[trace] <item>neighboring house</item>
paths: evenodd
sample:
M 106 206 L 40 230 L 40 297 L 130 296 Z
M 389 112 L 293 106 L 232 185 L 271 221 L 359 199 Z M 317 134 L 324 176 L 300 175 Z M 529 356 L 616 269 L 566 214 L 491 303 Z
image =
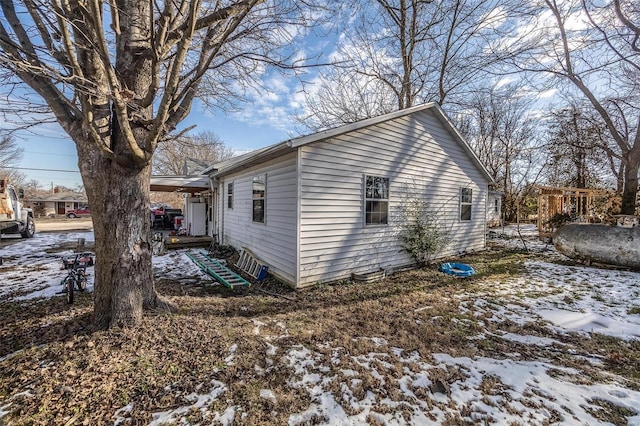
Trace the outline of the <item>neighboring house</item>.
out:
M 486 216 L 487 226 L 494 227 L 501 226 L 502 224 L 501 206 L 504 193 L 502 192 L 490 190 L 488 193 L 487 218 Z
M 402 206 L 409 200 L 424 200 L 437 217 L 441 226 L 450 232 L 450 244 L 439 254 L 444 257 L 484 248 L 488 194 L 489 174 L 438 105 L 426 104 L 306 136 L 296 138 L 214 165 L 208 171 L 212 184 L 210 234 L 216 234 L 221 243 L 247 248 L 270 267 L 268 271 L 296 288 L 350 277 L 352 272 L 365 273 L 382 269 L 390 271 L 412 265 L 412 259 L 402 248 L 397 235 L 404 220 Z
M 37 217 L 61 215 L 66 215 L 67 211 L 87 206 L 87 195 L 74 192 L 65 192 L 56 192 L 39 196 L 30 197 L 28 201 Z

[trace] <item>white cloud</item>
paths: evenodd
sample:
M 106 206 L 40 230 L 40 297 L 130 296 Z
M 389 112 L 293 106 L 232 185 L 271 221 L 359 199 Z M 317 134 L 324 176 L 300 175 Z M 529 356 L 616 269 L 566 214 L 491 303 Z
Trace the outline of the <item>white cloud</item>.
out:
M 495 87 L 498 88 L 508 85 L 516 81 L 516 78 L 511 76 L 507 76 L 502 78 L 495 83 Z
M 539 99 L 546 99 L 550 98 L 555 97 L 557 93 L 557 89 L 553 88 L 548 90 L 547 90 L 540 93 L 538 96 Z
M 507 11 L 502 7 L 500 6 L 495 8 L 480 19 L 481 23 L 478 28 L 482 30 L 483 29 L 488 29 L 490 30 L 498 28 L 506 22 L 507 22 L 508 16 Z

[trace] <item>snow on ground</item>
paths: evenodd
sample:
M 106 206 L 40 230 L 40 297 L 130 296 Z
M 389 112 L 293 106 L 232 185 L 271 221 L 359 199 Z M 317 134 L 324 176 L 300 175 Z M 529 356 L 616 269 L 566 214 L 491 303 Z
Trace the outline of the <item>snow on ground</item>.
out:
M 474 299 L 474 307 L 477 313 L 489 312 L 493 314 L 493 321 L 501 322 L 508 318 L 517 322 L 541 319 L 548 321 L 551 328 L 558 332 L 566 331 L 595 332 L 624 339 L 640 339 L 640 315 L 631 313 L 640 306 L 640 273 L 624 271 L 600 269 L 593 267 L 569 266 L 540 261 L 526 261 L 525 265 L 526 273 L 521 277 L 504 281 L 487 281 L 485 285 L 486 291 L 485 296 Z M 501 298 L 501 303 L 497 307 L 494 300 L 497 295 Z
M 640 315 L 632 313 L 640 309 L 640 273 L 621 270 L 581 266 L 570 266 L 544 261 L 527 261 L 525 265 L 526 273 L 517 279 L 509 279 L 503 282 L 486 281 L 487 294 L 492 300 L 496 292 L 504 299 L 512 303 L 503 304 L 497 312 L 488 300 L 480 298 L 475 300 L 476 306 L 485 302 L 497 321 L 514 316 L 530 320 L 538 318 L 548 321 L 557 332 L 568 331 L 575 331 L 587 333 L 594 332 L 624 339 L 640 339 Z M 520 232 L 525 238 L 525 242 L 520 241 L 516 226 L 505 227 L 503 232 L 507 239 L 497 240 L 501 246 L 523 248 L 525 244 L 530 250 L 546 252 L 550 260 L 567 260 L 550 245 L 537 241 L 534 237 L 538 234 L 534 225 L 520 226 Z
M 615 384 L 582 385 L 572 381 L 575 370 L 553 366 L 549 363 L 485 358 L 456 358 L 446 354 L 433 354 L 433 362 L 423 362 L 416 353 L 406 354 L 396 347 L 394 357 L 386 353 L 372 353 L 358 360 L 358 365 L 383 377 L 385 371 L 399 361 L 405 366 L 403 375 L 396 380 L 400 396 L 392 400 L 383 392 L 367 391 L 363 398 L 355 397 L 360 383 L 358 379 L 343 380 L 339 395 L 329 392 L 339 377 L 322 375 L 325 365 L 319 364 L 319 355 L 300 347 L 289 352 L 286 356 L 292 366 L 300 366 L 302 377 L 290 385 L 305 388 L 315 402 L 307 411 L 291 415 L 289 425 L 306 424 L 363 424 L 372 417 L 382 424 L 440 424 L 457 413 L 466 413 L 461 420 L 477 424 L 547 424 L 557 422 L 568 425 L 601 424 L 584 409 L 595 399 L 609 401 L 632 410 L 638 409 L 640 402 L 640 393 L 631 391 Z M 437 369 L 445 373 L 454 372 L 462 376 L 449 387 L 438 390 L 432 377 L 438 377 Z M 640 415 L 628 419 L 629 424 L 640 424 Z M 501 384 L 493 383 L 490 389 L 486 382 L 492 378 L 498 378 Z M 347 379 L 352 374 L 344 374 Z M 553 369 L 554 375 L 548 374 Z
M 63 297 L 64 293 L 61 281 L 66 277 L 68 271 L 64 270 L 62 260 L 64 256 L 73 255 L 78 251 L 78 239 L 84 239 L 86 245 L 91 246 L 94 241 L 93 231 L 78 231 L 76 232 L 56 232 L 36 233 L 32 239 L 17 241 L 0 248 L 0 256 L 3 260 L 0 270 L 2 281 L 0 285 L 0 298 L 6 297 L 15 300 L 27 300 L 36 298 Z M 181 250 L 170 252 L 163 256 L 157 256 L 153 258 L 153 266 L 156 273 L 170 279 L 174 279 L 187 283 L 209 278 L 186 256 L 186 251 Z M 88 267 L 86 271 L 88 279 L 87 291 L 93 292 L 93 267 Z M 58 247 L 64 248 L 53 252 L 48 251 Z
M 627 417 L 628 425 L 640 425 L 640 393 L 625 387 L 623 378 L 612 376 L 608 382 L 585 384 L 577 370 L 555 365 L 548 360 L 526 361 L 519 353 L 505 354 L 505 359 L 455 357 L 448 354 L 434 354 L 427 359 L 401 348 L 390 347 L 385 340 L 375 336 L 359 337 L 372 340 L 377 350 L 367 355 L 353 356 L 341 348 L 317 347 L 296 346 L 284 353 L 275 343 L 281 336 L 264 334 L 262 322 L 256 322 L 254 334 L 265 340 L 265 358 L 271 366 L 279 362 L 288 363 L 297 373 L 285 379 L 290 386 L 305 390 L 313 401 L 306 411 L 290 414 L 289 424 L 362 424 L 374 421 L 384 424 L 438 424 L 459 414 L 467 422 L 494 424 L 537 424 L 594 425 L 605 424 L 592 415 L 598 410 L 597 401 L 606 401 L 635 413 Z M 498 325 L 508 320 L 520 324 L 541 321 L 555 335 L 571 332 L 600 333 L 627 340 L 640 338 L 640 273 L 591 267 L 567 266 L 553 262 L 563 258 L 550 245 L 535 241 L 531 227 L 522 227 L 520 234 L 511 227 L 502 229 L 492 243 L 512 247 L 522 247 L 548 254 L 547 260 L 526 261 L 522 276 L 485 281 L 479 294 L 458 295 L 462 313 L 472 311 L 479 324 L 488 321 Z M 48 253 L 48 248 L 80 238 L 92 241 L 94 236 L 89 232 L 37 234 L 35 238 L 8 245 L 0 250 L 3 259 L 0 298 L 26 299 L 62 296 L 60 282 L 66 273 L 61 270 L 61 256 L 71 254 L 72 250 Z M 242 414 L 242 407 L 230 406 L 221 412 L 210 412 L 208 406 L 214 400 L 224 400 L 227 388 L 223 382 L 202 383 L 202 393 L 188 395 L 184 406 L 153 414 L 152 425 L 168 422 L 185 423 L 190 410 L 197 410 L 219 423 L 232 424 L 236 416 Z M 176 279 L 196 280 L 203 276 L 199 269 L 188 260 L 184 251 L 173 251 L 164 256 L 154 257 L 154 269 L 158 275 Z M 562 347 L 562 343 L 552 338 L 498 331 L 498 336 L 504 340 L 541 347 Z M 127 405 L 113 414 L 116 424 L 125 421 L 133 406 Z M 364 371 L 378 382 L 376 386 L 364 386 L 358 371 Z M 260 396 L 275 402 L 277 396 L 271 389 L 261 389 Z M 235 347 L 231 346 L 224 363 L 233 364 Z M 598 359 L 587 354 L 585 358 L 597 364 Z
M 92 231 L 82 231 L 80 232 L 58 233 L 36 233 L 32 239 L 18 241 L 5 246 L 0 249 L 0 256 L 3 260 L 0 270 L 2 274 L 2 284 L 0 284 L 0 298 L 7 297 L 11 294 L 17 294 L 11 299 L 18 300 L 64 296 L 63 288 L 60 282 L 67 276 L 67 271 L 63 270 L 62 257 L 75 254 L 75 249 L 80 238 L 85 238 L 85 244 L 91 244 L 94 240 Z M 93 292 L 93 267 L 87 268 L 88 283 L 87 290 Z M 49 250 L 60 246 L 69 248 L 61 251 L 49 252 Z

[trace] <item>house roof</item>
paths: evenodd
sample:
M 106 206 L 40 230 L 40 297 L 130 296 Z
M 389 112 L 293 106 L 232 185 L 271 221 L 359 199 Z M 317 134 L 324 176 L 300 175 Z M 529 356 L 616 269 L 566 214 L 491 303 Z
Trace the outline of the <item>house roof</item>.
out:
M 242 168 L 261 163 L 293 151 L 300 147 L 308 144 L 354 131 L 418 112 L 424 110 L 431 110 L 441 123 L 462 147 L 489 182 L 494 182 L 488 171 L 443 110 L 437 103 L 427 103 L 382 115 L 311 134 L 294 138 L 215 164 L 203 172 L 218 176 L 222 176 Z
M 183 168 L 183 176 L 191 176 L 198 175 L 202 174 L 203 170 L 206 170 L 209 166 L 208 162 L 188 157 L 184 159 Z
M 198 175 L 194 176 L 151 176 L 150 189 L 152 191 L 167 192 L 185 192 L 190 193 L 203 192 L 210 189 L 209 184 L 209 177 L 205 175 Z
M 31 202 L 70 202 L 87 203 L 87 198 L 85 194 L 81 194 L 74 192 L 66 191 L 62 191 L 64 192 L 51 193 L 39 196 L 30 197 Z

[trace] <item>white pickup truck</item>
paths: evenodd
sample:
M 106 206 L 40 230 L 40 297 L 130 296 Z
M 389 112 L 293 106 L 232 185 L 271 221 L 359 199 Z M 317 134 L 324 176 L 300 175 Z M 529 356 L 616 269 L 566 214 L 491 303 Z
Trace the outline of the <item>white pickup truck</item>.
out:
M 24 195 L 22 191 L 17 192 L 13 187 L 9 185 L 7 179 L 0 179 L 0 234 L 20 234 L 24 238 L 30 238 L 34 236 L 35 232 L 35 225 L 32 208 L 24 208 L 20 200 Z

